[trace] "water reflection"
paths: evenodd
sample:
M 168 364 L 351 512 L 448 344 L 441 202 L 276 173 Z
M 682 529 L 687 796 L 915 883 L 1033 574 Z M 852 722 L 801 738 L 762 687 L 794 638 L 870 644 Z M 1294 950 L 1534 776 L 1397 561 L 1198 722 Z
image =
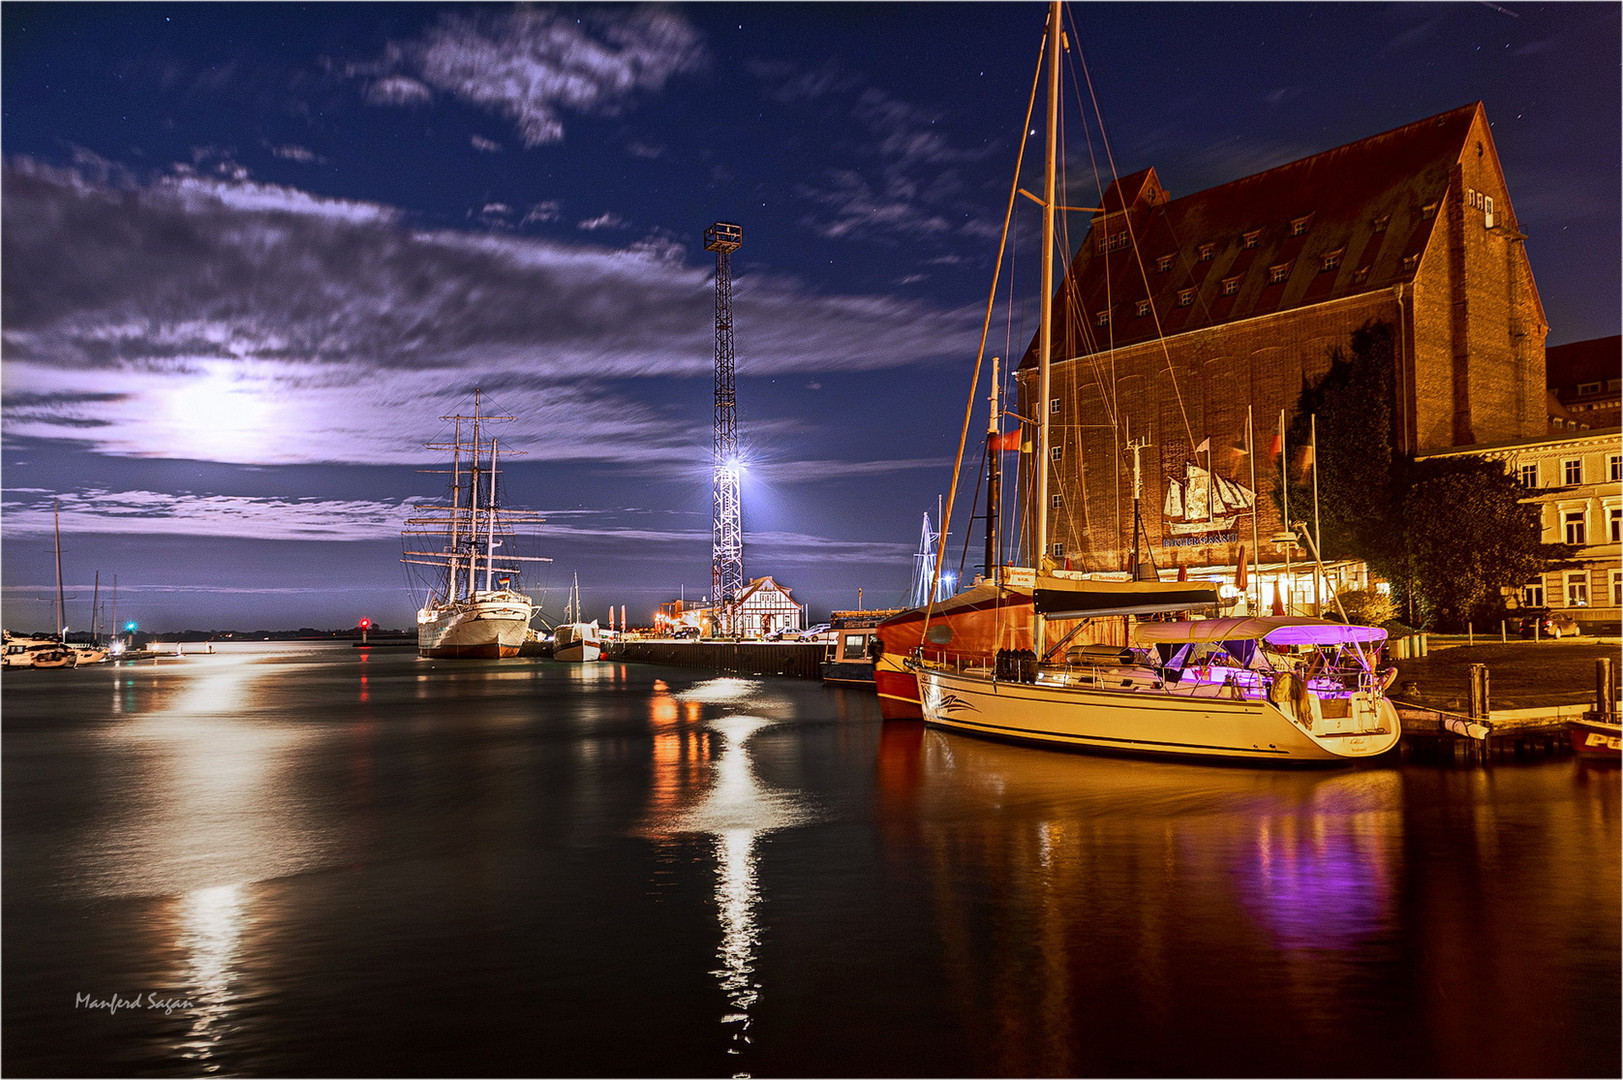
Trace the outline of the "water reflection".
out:
M 182 900 L 180 945 L 187 958 L 183 988 L 187 1012 L 193 1020 L 179 1048 L 183 1056 L 202 1065 L 207 1072 L 219 1071 L 219 1064 L 214 1058 L 223 1038 L 230 1029 L 236 994 L 237 955 L 244 925 L 242 885 L 228 885 L 192 891 Z
M 916 804 L 919 836 L 891 838 L 931 851 L 932 919 L 940 927 L 960 1023 L 989 1057 L 973 1071 L 1012 1075 L 1079 1075 L 1128 1068 L 1081 1035 L 1118 1015 L 1136 1025 L 1200 1026 L 1216 1007 L 1285 996 L 1298 1022 L 1333 1040 L 1332 1023 L 1361 987 L 1365 964 L 1392 947 L 1401 853 L 1401 788 L 1396 771 L 1306 772 L 1236 769 L 1088 757 L 998 744 L 929 730 L 918 736 L 918 770 L 906 767 L 907 737 L 882 744 L 877 777 L 884 797 Z M 1195 957 L 1227 973 L 1221 1003 L 1203 997 L 1176 977 Z
M 687 835 L 708 836 L 717 874 L 714 893 L 721 938 L 717 956 L 721 966 L 712 971 L 729 1007 L 720 1020 L 730 1031 L 729 1055 L 740 1056 L 750 1041 L 751 1011 L 763 990 L 755 975 L 761 932 L 757 909 L 761 898 L 757 844 L 767 833 L 806 822 L 810 816 L 797 793 L 769 788 L 755 773 L 748 741 L 774 720 L 733 710 L 771 706 L 755 680 L 722 677 L 700 683 L 677 695 L 663 682 L 656 683 L 650 706 L 654 771 L 644 833 L 659 843 L 672 843 Z M 706 708 L 721 715 L 706 717 Z

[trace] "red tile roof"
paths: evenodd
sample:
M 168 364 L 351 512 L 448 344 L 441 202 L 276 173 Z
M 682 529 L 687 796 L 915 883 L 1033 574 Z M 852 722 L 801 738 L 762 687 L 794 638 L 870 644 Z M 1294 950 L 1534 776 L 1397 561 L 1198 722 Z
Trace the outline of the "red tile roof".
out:
M 1168 198 L 1151 168 L 1114 182 L 1069 270 L 1070 304 L 1063 288 L 1055 305 L 1054 344 L 1056 360 L 1380 290 L 1412 281 L 1433 228 L 1434 216 L 1481 106 L 1475 103 L 1196 194 Z M 1132 246 L 1109 243 L 1126 228 L 1142 259 L 1134 259 Z M 1154 317 L 1136 314 L 1143 299 L 1152 300 Z M 1179 293 L 1194 288 L 1193 304 L 1179 306 Z M 1020 366 L 1036 364 L 1034 340 Z M 1110 327 L 1097 326 L 1098 312 L 1110 311 Z M 1170 270 L 1157 270 L 1159 257 L 1173 256 Z M 1238 278 L 1236 291 L 1225 295 L 1225 280 Z M 1292 224 L 1304 218 L 1306 229 L 1296 234 Z M 1202 260 L 1202 245 L 1211 245 L 1209 260 Z

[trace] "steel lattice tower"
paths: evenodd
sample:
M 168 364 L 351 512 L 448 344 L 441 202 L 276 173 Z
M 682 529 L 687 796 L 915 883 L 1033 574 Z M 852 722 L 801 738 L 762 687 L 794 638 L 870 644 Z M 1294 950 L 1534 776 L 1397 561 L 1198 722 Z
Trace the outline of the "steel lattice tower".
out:
M 731 637 L 738 631 L 735 605 L 744 588 L 743 551 L 734 352 L 733 344 L 730 254 L 741 246 L 742 232 L 740 225 L 719 222 L 704 230 L 705 250 L 716 252 L 715 335 L 715 403 L 713 445 L 713 520 L 712 595 L 715 606 L 715 634 Z

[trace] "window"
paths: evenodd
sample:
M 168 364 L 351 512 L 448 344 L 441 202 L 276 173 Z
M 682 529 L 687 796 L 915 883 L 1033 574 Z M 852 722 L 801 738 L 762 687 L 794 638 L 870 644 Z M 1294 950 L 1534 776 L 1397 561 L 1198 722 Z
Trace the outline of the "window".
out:
M 1268 271 L 1268 284 L 1277 284 L 1282 283 L 1287 279 L 1290 267 L 1288 263 L 1270 267 Z
M 1222 295 L 1235 295 L 1239 290 L 1241 278 L 1237 277 L 1224 279 L 1222 283 Z
M 1404 257 L 1402 263 L 1404 272 L 1410 272 L 1416 269 L 1418 265 L 1419 254 L 1412 254 Z
M 1609 585 L 1610 605 L 1616 607 L 1623 607 L 1623 570 L 1612 569 L 1609 573 Z
M 1063 557 L 1064 553 L 1064 545 L 1060 542 L 1051 543 L 1051 555 L 1055 558 Z
M 1183 307 L 1187 307 L 1192 305 L 1194 301 L 1195 291 L 1193 288 L 1189 288 L 1180 290 L 1178 296 L 1178 306 Z
M 1051 497 L 1051 507 L 1056 510 L 1061 508 L 1062 502 L 1062 494 L 1053 494 Z
M 1364 284 L 1367 280 L 1370 268 L 1369 266 L 1363 266 L 1354 271 L 1354 284 Z
M 1054 397 L 1050 402 L 1050 414 L 1059 414 L 1061 405 L 1060 399 Z
M 1292 220 L 1290 227 L 1290 235 L 1294 237 L 1304 235 L 1308 230 L 1313 215 L 1307 215 Z
M 1144 317 L 1149 315 L 1151 310 L 1151 302 L 1147 299 L 1138 301 L 1136 307 L 1136 314 L 1140 317 Z
M 1522 592 L 1522 602 L 1525 607 L 1539 608 L 1545 606 L 1545 591 L 1543 581 L 1539 580 L 1524 585 Z
M 1173 261 L 1173 256 L 1169 254 L 1160 256 L 1157 260 L 1157 270 L 1160 272 L 1166 272 L 1171 270 Z
M 1061 461 L 1063 454 L 1063 448 L 1061 445 L 1057 445 L 1050 448 L 1051 460 L 1056 461 Z
M 1617 454 L 1609 455 L 1608 462 L 1608 475 L 1610 481 L 1618 481 L 1623 480 L 1623 455 Z
M 1108 310 L 1101 310 L 1096 315 L 1096 325 L 1103 327 L 1109 325 L 1110 321 L 1110 314 Z
M 1383 215 L 1372 220 L 1372 231 L 1378 234 L 1386 232 L 1390 221 L 1390 215 Z
M 1421 216 L 1423 220 L 1431 220 L 1435 217 L 1440 205 L 1439 201 L 1422 205 L 1421 212 Z
M 1321 272 L 1331 271 L 1337 269 L 1341 264 L 1343 250 L 1337 250 L 1321 257 L 1321 264 L 1320 268 Z
M 1518 472 L 1518 479 L 1521 486 L 1528 488 L 1538 488 L 1538 463 L 1520 464 Z
M 1579 383 L 1576 390 L 1579 395 L 1597 394 L 1602 390 L 1602 384 L 1598 382 Z
M 1608 508 L 1608 542 L 1613 543 L 1623 542 L 1623 508 L 1614 506 Z
M 1113 233 L 1106 233 L 1101 235 L 1097 242 L 1097 251 L 1102 254 L 1106 252 L 1118 250 L 1127 247 L 1130 242 L 1130 236 L 1127 231 L 1123 230 Z
M 1244 234 L 1243 239 L 1243 247 L 1249 250 L 1259 248 L 1260 242 L 1261 230 L 1255 230 Z
M 1565 577 L 1565 595 L 1566 605 L 1570 607 L 1588 606 L 1588 580 L 1586 571 L 1573 571 L 1567 573 Z
M 1564 543 L 1571 545 L 1580 546 L 1586 544 L 1586 519 L 1585 511 L 1581 509 L 1562 511 L 1563 539 Z
M 1576 485 L 1582 483 L 1582 458 L 1578 459 L 1567 459 L 1563 461 L 1563 483 L 1567 485 Z
M 1203 262 L 1212 261 L 1215 256 L 1215 244 L 1203 244 L 1198 247 L 1198 254 L 1199 260 Z

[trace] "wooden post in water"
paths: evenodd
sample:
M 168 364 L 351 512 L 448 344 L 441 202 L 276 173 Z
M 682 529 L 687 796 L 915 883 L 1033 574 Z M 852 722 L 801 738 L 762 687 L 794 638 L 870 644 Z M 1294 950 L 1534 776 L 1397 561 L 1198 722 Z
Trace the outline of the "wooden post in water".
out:
M 1486 664 L 1472 664 L 1470 670 L 1470 714 L 1473 719 L 1487 720 L 1489 712 L 1489 673 Z
M 1616 708 L 1617 686 L 1616 661 L 1614 657 L 1607 656 L 1597 658 L 1596 665 L 1595 700 L 1595 711 L 1599 718 L 1609 720 L 1615 715 Z

